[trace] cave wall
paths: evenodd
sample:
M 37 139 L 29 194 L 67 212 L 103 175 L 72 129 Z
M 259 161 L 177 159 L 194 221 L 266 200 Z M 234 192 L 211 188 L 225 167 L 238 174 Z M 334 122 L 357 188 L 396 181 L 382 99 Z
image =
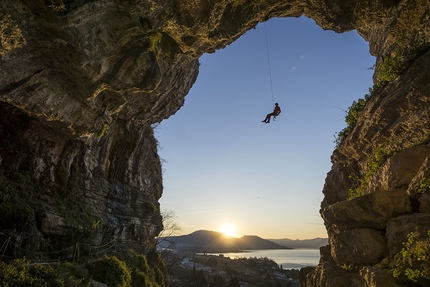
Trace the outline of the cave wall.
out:
M 237 0 L 2 0 L 0 4 L 0 165 L 0 243 L 9 242 L 5 255 L 10 257 L 69 258 L 79 250 L 82 255 L 106 246 L 111 250 L 135 249 L 145 253 L 154 246 L 154 239 L 163 227 L 158 202 L 162 194 L 162 175 L 152 126 L 172 115 L 183 105 L 185 97 L 198 75 L 198 58 L 204 53 L 223 48 L 259 23 L 274 17 L 311 17 L 320 27 L 341 33 L 355 29 L 369 44 L 369 52 L 376 57 L 373 94 L 353 128 L 332 154 L 332 168 L 327 175 L 321 211 L 331 244 L 321 249 L 321 262 L 317 267 L 302 270 L 302 286 L 395 286 L 409 283 L 393 278 L 391 270 L 402 262 L 398 255 L 408 234 L 415 231 L 423 243 L 430 228 L 428 191 L 419 188 L 424 179 L 430 178 L 429 163 L 429 78 L 430 6 L 428 0 L 377 0 L 361 1 L 325 0 L 321 1 Z M 386 81 L 388 59 L 403 63 L 397 75 Z M 428 262 L 418 262 L 418 268 L 429 271 Z M 350 191 L 359 187 L 360 195 L 351 199 Z
M 157 30 L 160 11 L 151 16 L 155 3 L 110 1 L 69 1 L 65 7 L 61 1 L 2 1 L 0 5 L 1 25 L 0 91 L 1 129 L 0 165 L 2 189 L 2 242 L 12 241 L 5 256 L 56 257 L 57 250 L 66 250 L 59 258 L 68 258 L 80 250 L 109 245 L 113 251 L 132 247 L 145 252 L 153 248 L 155 237 L 162 229 L 162 225 L 158 201 L 162 193 L 162 183 L 160 162 L 157 152 L 157 144 L 151 126 L 174 113 L 183 105 L 184 97 L 197 77 L 198 59 L 182 53 L 170 36 Z M 7 224 L 18 220 L 19 224 Z

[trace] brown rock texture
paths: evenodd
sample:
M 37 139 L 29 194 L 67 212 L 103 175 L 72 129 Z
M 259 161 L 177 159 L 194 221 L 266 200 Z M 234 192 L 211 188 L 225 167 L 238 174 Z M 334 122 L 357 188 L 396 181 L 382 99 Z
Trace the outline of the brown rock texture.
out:
M 162 227 L 158 201 L 162 193 L 162 173 L 152 126 L 172 115 L 182 106 L 186 95 L 197 78 L 200 55 L 225 47 L 257 24 L 273 17 L 311 17 L 320 27 L 341 33 L 355 29 L 369 44 L 371 54 L 377 57 L 374 76 L 375 88 L 372 96 L 349 133 L 332 154 L 332 169 L 327 175 L 321 211 L 330 239 L 330 245 L 323 248 L 320 264 L 314 269 L 305 269 L 301 276 L 303 287 L 378 286 L 430 286 L 423 273 L 412 279 L 403 272 L 408 269 L 430 272 L 428 255 L 421 261 L 414 257 L 415 250 L 429 248 L 430 176 L 430 51 L 430 4 L 428 0 L 322 0 L 264 0 L 126 0 L 1 0 L 0 5 L 0 244 L 6 246 L 4 258 L 26 257 L 45 259 L 64 259 L 132 248 L 144 253 L 154 248 L 155 239 Z

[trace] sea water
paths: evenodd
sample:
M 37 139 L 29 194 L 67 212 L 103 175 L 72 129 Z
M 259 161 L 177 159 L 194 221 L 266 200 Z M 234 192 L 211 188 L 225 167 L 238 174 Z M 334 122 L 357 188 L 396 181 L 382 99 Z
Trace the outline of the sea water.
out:
M 252 250 L 240 252 L 224 253 L 211 253 L 214 255 L 221 255 L 228 257 L 232 259 L 243 258 L 262 258 L 266 257 L 275 261 L 278 265 L 282 265 L 282 269 L 299 269 L 303 267 L 310 266 L 315 266 L 318 264 L 320 257 L 319 249 L 274 249 L 272 250 Z

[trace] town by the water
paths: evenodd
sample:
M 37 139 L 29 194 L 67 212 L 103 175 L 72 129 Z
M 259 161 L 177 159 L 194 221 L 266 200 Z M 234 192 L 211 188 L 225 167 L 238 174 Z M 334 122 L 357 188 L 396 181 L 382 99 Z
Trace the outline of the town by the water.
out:
M 169 270 L 170 280 L 169 286 L 174 287 L 196 286 L 199 287 L 220 287 L 224 286 L 233 287 L 299 287 L 299 269 L 285 269 L 270 258 L 243 258 L 233 259 L 221 255 L 195 254 L 190 257 L 181 257 L 173 253 L 164 256 Z
M 237 258 L 227 257 L 235 250 L 277 250 L 294 249 L 285 245 L 287 244 L 296 248 L 308 248 L 315 249 L 327 244 L 327 238 L 319 238 L 308 240 L 298 240 L 292 241 L 288 239 L 270 241 L 256 236 L 244 236 L 240 238 L 226 237 L 222 233 L 204 230 L 200 230 L 187 235 L 172 236 L 160 240 L 158 247 L 168 270 L 170 287 L 188 287 L 192 286 L 201 287 L 300 287 L 299 276 L 299 269 L 286 268 L 265 255 L 256 257 L 245 256 Z M 284 245 L 275 244 L 275 241 Z

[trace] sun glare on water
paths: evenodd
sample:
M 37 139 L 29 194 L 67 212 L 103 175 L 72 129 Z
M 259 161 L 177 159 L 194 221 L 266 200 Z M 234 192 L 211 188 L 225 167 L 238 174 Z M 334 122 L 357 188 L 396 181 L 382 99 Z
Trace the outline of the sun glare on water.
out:
M 235 227 L 231 224 L 226 224 L 222 226 L 220 230 L 224 235 L 230 236 L 234 236 L 236 232 L 236 231 Z

